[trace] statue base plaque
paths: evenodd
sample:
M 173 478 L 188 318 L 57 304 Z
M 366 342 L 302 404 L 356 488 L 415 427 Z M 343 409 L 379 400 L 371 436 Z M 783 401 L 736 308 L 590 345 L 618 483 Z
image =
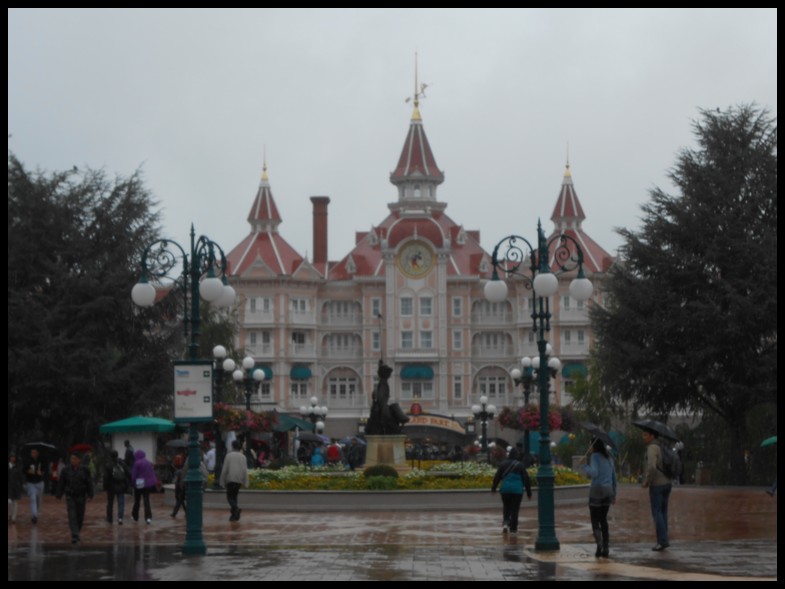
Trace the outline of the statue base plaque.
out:
M 406 463 L 405 446 L 406 435 L 366 435 L 365 439 L 367 442 L 365 468 L 379 464 L 386 464 L 391 466 L 397 470 L 401 474 L 411 471 L 410 466 Z

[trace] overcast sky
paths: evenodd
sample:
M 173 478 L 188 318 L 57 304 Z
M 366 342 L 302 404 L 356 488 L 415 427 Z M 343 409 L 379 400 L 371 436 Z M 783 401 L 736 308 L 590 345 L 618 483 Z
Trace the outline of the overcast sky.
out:
M 302 254 L 312 255 L 310 195 L 329 195 L 329 258 L 337 261 L 351 250 L 355 234 L 383 221 L 397 192 L 388 180 L 402 149 L 413 107 L 404 100 L 414 92 L 414 53 L 418 51 L 420 81 L 429 84 L 420 108 L 429 142 L 446 179 L 437 192 L 454 221 L 479 231 L 486 252 L 507 233 L 535 236 L 538 216 L 551 231 L 550 217 L 561 184 L 568 150 L 574 183 L 587 217 L 583 229 L 611 253 L 622 243 L 614 228 L 640 226 L 640 208 L 654 185 L 671 190 L 666 174 L 680 149 L 694 144 L 690 125 L 702 108 L 712 109 L 753 102 L 777 114 L 777 10 L 417 10 L 409 9 L 87 10 L 11 9 L 8 13 L 8 148 L 28 166 L 53 171 L 83 165 L 129 176 L 140 167 L 162 210 L 164 234 L 186 244 L 190 223 L 229 251 L 251 230 L 246 220 L 259 182 L 265 145 L 269 178 L 282 217 L 281 234 Z

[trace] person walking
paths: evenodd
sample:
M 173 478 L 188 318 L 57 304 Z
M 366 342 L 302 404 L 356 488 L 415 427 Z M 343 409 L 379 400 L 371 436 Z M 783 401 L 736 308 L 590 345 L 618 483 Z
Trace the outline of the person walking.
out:
M 113 522 L 113 514 L 115 499 L 117 500 L 117 521 L 118 525 L 123 525 L 125 500 L 125 495 L 129 489 L 131 473 L 124 460 L 119 457 L 119 453 L 113 449 L 110 454 L 110 460 L 104 469 L 103 480 L 103 486 L 107 493 L 106 520 L 109 524 Z
M 175 519 L 181 506 L 187 515 L 186 500 L 186 483 L 185 481 L 186 471 L 184 467 L 176 470 L 174 477 L 174 488 L 175 504 L 170 516 Z
M 205 455 L 204 460 L 207 470 L 208 474 L 214 474 L 217 459 L 216 446 L 215 442 L 210 442 L 209 448 Z
M 589 495 L 589 506 L 592 528 L 597 547 L 595 557 L 609 557 L 609 533 L 607 516 L 611 504 L 615 504 L 617 487 L 617 483 L 614 465 L 604 442 L 598 438 L 594 438 L 589 451 L 591 452 L 590 464 L 584 466 L 585 471 L 591 480 Z
M 352 438 L 347 451 L 347 463 L 351 471 L 353 471 L 362 463 L 361 458 L 361 448 L 356 438 Z
M 507 459 L 500 464 L 493 481 L 491 492 L 495 493 L 501 483 L 501 495 L 503 506 L 503 533 L 517 534 L 518 528 L 518 516 L 524 490 L 529 501 L 532 497 L 531 483 L 523 464 L 520 460 L 520 453 L 517 448 L 512 448 L 509 453 Z
M 664 472 L 662 452 L 658 433 L 650 429 L 643 429 L 643 440 L 647 444 L 646 463 L 642 487 L 649 489 L 649 494 L 651 511 L 655 526 L 657 541 L 652 551 L 661 551 L 669 547 L 668 522 L 668 505 L 672 487 L 672 481 Z
M 30 451 L 30 457 L 24 464 L 24 470 L 26 491 L 30 500 L 31 516 L 32 523 L 36 524 L 38 520 L 39 509 L 44 490 L 45 480 L 44 478 L 48 472 L 47 464 L 40 455 L 38 448 L 32 448 Z
M 134 462 L 131 473 L 131 480 L 134 487 L 134 502 L 132 510 L 132 518 L 135 522 L 138 521 L 141 500 L 143 499 L 144 505 L 145 520 L 148 525 L 152 523 L 152 513 L 149 494 L 156 489 L 159 483 L 155 473 L 153 465 L 146 458 L 145 452 L 141 450 L 137 450 L 134 454 Z
M 129 471 L 132 469 L 135 460 L 134 453 L 134 449 L 129 440 L 124 440 L 124 461 Z
M 241 451 L 242 446 L 238 439 L 232 442 L 232 451 L 225 457 L 222 470 L 220 477 L 220 484 L 226 488 L 227 492 L 227 500 L 230 506 L 231 513 L 229 521 L 238 521 L 240 518 L 241 510 L 238 505 L 238 498 L 240 487 L 249 485 L 247 462 L 246 458 Z
M 8 498 L 10 510 L 8 517 L 10 523 L 15 523 L 17 514 L 18 503 L 23 494 L 25 482 L 25 476 L 21 464 L 17 459 L 16 453 L 9 453 L 8 466 Z
M 59 501 L 65 494 L 68 518 L 68 523 L 71 534 L 72 543 L 77 544 L 80 540 L 80 532 L 83 525 L 87 500 L 92 499 L 94 494 L 92 477 L 87 467 L 83 466 L 81 458 L 78 454 L 74 453 L 70 457 L 70 466 L 64 468 L 60 474 L 56 496 Z

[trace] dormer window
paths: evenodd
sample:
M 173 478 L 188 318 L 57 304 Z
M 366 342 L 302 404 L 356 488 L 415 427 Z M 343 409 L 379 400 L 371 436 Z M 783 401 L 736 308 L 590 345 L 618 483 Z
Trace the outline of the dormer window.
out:
M 420 198 L 421 196 L 421 189 L 419 184 L 415 185 L 414 184 L 413 194 L 414 198 Z

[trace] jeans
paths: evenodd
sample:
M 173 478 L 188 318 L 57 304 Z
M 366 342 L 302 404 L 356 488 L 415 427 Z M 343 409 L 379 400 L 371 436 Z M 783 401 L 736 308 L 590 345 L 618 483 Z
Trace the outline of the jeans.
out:
M 657 543 L 666 546 L 669 544 L 668 531 L 668 502 L 672 487 L 670 484 L 665 485 L 649 486 L 649 492 L 652 515 L 654 520 L 657 538 Z
M 111 523 L 113 518 L 114 499 L 117 498 L 117 515 L 119 521 L 123 520 L 124 516 L 125 494 L 122 492 L 117 492 L 110 487 L 107 491 L 107 497 L 106 520 Z
M 33 518 L 38 518 L 38 511 L 41 501 L 44 489 L 44 482 L 42 481 L 35 483 L 30 482 L 26 483 L 26 488 L 27 494 L 30 499 L 31 514 Z
M 503 504 L 503 522 L 505 526 L 508 524 L 511 532 L 517 532 L 518 526 L 518 517 L 523 495 L 521 494 L 507 493 L 502 493 L 501 496 Z

